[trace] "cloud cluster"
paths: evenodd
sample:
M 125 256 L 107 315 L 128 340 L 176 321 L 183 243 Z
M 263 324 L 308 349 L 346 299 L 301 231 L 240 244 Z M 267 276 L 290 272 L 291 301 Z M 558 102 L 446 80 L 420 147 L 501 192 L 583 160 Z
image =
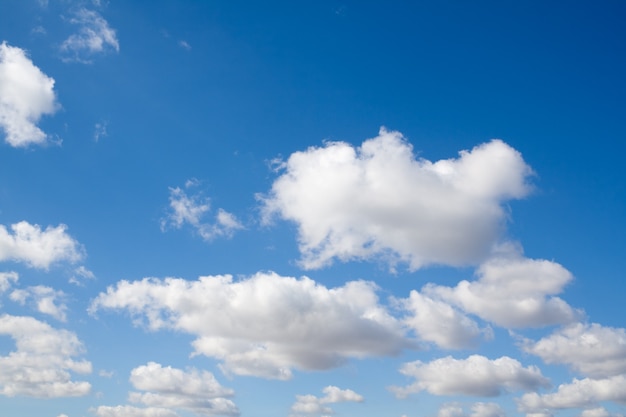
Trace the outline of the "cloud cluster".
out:
M 220 208 L 218 210 L 213 223 L 203 221 L 204 216 L 210 211 L 210 200 L 199 194 L 189 196 L 183 189 L 176 187 L 169 189 L 170 193 L 169 202 L 169 211 L 167 215 L 161 222 L 161 228 L 164 232 L 168 227 L 179 229 L 186 224 L 190 225 L 204 240 L 209 241 L 217 237 L 232 237 L 235 231 L 244 227 L 234 215 Z M 189 180 L 184 188 L 188 188 L 197 185 L 197 181 Z
M 312 395 L 296 395 L 296 402 L 292 405 L 290 417 L 325 415 L 333 414 L 333 409 L 327 405 L 342 402 L 363 402 L 365 398 L 353 391 L 348 389 L 341 389 L 335 386 L 328 386 L 323 389 L 324 397 L 319 397 Z
M 22 262 L 33 268 L 47 269 L 53 264 L 61 261 L 76 262 L 83 258 L 83 250 L 77 241 L 66 233 L 67 226 L 62 224 L 55 227 L 49 226 L 43 231 L 39 225 L 33 225 L 25 221 L 10 225 L 11 233 L 4 225 L 0 225 L 0 261 L 11 261 Z
M 42 72 L 29 58 L 24 50 L 7 44 L 3 42 L 0 46 L 0 127 L 5 133 L 5 141 L 12 147 L 26 147 L 33 144 L 40 145 L 46 143 L 48 137 L 37 125 L 41 116 L 54 114 L 58 107 L 54 86 L 55 81 Z
M 66 322 L 67 315 L 66 317 L 67 307 L 63 300 L 64 300 L 66 296 L 64 292 L 59 290 L 55 290 L 50 287 L 40 285 L 36 286 L 32 286 L 25 289 L 17 289 L 11 292 L 9 296 L 10 299 L 23 305 L 32 300 L 33 304 L 38 312 L 49 315 L 60 321 Z
M 119 43 L 117 37 L 116 31 L 110 27 L 108 23 L 98 12 L 84 8 L 80 8 L 74 12 L 73 17 L 69 19 L 69 22 L 78 26 L 78 32 L 68 37 L 61 45 L 61 50 L 65 55 L 63 60 L 90 63 L 92 57 L 96 54 L 111 51 L 119 52 Z
M 73 358 L 83 353 L 83 346 L 74 333 L 64 330 L 57 330 L 45 323 L 30 317 L 13 316 L 5 314 L 0 316 L 0 335 L 7 335 L 15 340 L 16 350 L 5 356 L 0 356 L 0 394 L 11 397 L 18 395 L 45 398 L 83 396 L 89 393 L 91 388 L 90 383 L 83 381 L 72 381 L 70 372 L 86 374 L 91 372 L 91 363 L 84 360 L 74 360 Z
M 450 356 L 427 363 L 416 361 L 404 364 L 400 369 L 401 373 L 416 380 L 413 384 L 405 387 L 391 387 L 392 391 L 401 398 L 413 393 L 426 391 L 434 395 L 461 395 L 491 397 L 500 395 L 504 392 L 520 390 L 529 391 L 549 386 L 549 382 L 537 367 L 531 366 L 525 368 L 516 360 L 506 356 L 493 360 L 480 355 L 472 355 L 465 359 L 455 359 Z
M 349 282 L 340 287 L 329 289 L 305 277 L 298 279 L 280 276 L 273 273 L 258 273 L 250 278 L 234 282 L 231 276 L 207 276 L 195 281 L 173 278 L 161 279 L 145 279 L 133 282 L 122 281 L 97 297 L 89 308 L 91 312 L 103 309 L 128 310 L 139 322 L 143 321 L 151 330 L 172 329 L 198 336 L 193 345 L 196 353 L 220 359 L 223 372 L 241 375 L 253 375 L 267 378 L 288 379 L 292 377 L 292 369 L 318 370 L 336 367 L 349 358 L 398 354 L 402 349 L 414 346 L 405 337 L 401 323 L 390 315 L 379 303 L 374 284 L 362 281 Z
M 459 403 L 452 403 L 444 404 L 438 411 L 437 417 L 505 417 L 506 415 L 503 409 L 496 403 L 476 402 L 471 407 L 471 413 L 468 413 Z
M 283 165 L 284 172 L 275 181 L 269 194 L 261 197 L 266 223 L 274 214 L 297 224 L 299 247 L 302 255 L 301 264 L 306 270 L 329 265 L 335 258 L 343 261 L 382 258 L 393 264 L 400 261 L 407 262 L 412 270 L 429 264 L 462 265 L 479 263 L 486 258 L 501 235 L 507 214 L 502 205 L 505 201 L 525 197 L 530 189 L 527 178 L 533 173 L 518 152 L 498 139 L 460 153 L 459 158 L 432 162 L 425 159 L 416 159 L 411 145 L 399 133 L 381 129 L 379 136 L 365 141 L 358 149 L 344 142 L 329 142 L 322 148 L 310 148 L 305 151 L 293 153 Z

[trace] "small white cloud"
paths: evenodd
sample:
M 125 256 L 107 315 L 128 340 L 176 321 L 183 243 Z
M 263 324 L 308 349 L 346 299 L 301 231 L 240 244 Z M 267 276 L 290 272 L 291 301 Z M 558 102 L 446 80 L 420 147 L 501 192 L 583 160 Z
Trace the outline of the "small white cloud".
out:
M 98 373 L 98 375 L 104 378 L 112 378 L 115 374 L 115 372 L 114 371 L 100 370 Z
M 80 8 L 75 12 L 69 22 L 79 26 L 78 32 L 67 38 L 61 45 L 61 50 L 64 54 L 64 60 L 86 63 L 90 63 L 92 57 L 96 54 L 111 51 L 119 52 L 119 44 L 115 30 L 110 27 L 108 23 L 98 12 L 84 8 Z
M 16 289 L 9 295 L 10 299 L 23 305 L 30 299 L 34 303 L 36 310 L 41 313 L 49 315 L 60 321 L 66 322 L 66 315 L 67 307 L 63 301 L 66 297 L 62 291 L 58 291 L 46 286 L 39 285 L 26 288 L 27 289 Z
M 460 403 L 451 403 L 445 404 L 439 409 L 437 417 L 505 417 L 506 415 L 503 409 L 496 403 L 476 402 L 471 407 L 471 411 L 469 414 Z
M 480 355 L 473 355 L 465 359 L 455 359 L 449 356 L 426 363 L 419 361 L 407 363 L 401 367 L 400 372 L 405 375 L 417 379 L 414 383 L 405 387 L 392 387 L 391 390 L 399 397 L 405 397 L 410 394 L 425 391 L 435 395 L 461 395 L 491 397 L 500 395 L 504 392 L 519 390 L 529 391 L 549 386 L 549 382 L 534 365 L 525 368 L 516 360 L 506 356 L 493 360 Z
M 393 265 L 398 262 L 406 262 L 412 270 L 431 264 L 458 265 L 476 264 L 486 258 L 504 230 L 507 214 L 502 205 L 505 201 L 524 197 L 531 191 L 527 179 L 533 173 L 518 152 L 498 139 L 460 153 L 459 158 L 433 162 L 415 157 L 412 147 L 400 133 L 381 129 L 379 136 L 365 141 L 359 148 L 340 142 L 329 142 L 322 148 L 312 148 L 292 154 L 283 166 L 284 172 L 274 182 L 268 195 L 259 197 L 263 205 L 264 221 L 269 222 L 274 215 L 297 224 L 299 249 L 302 255 L 301 264 L 306 270 L 329 266 L 336 258 L 341 261 L 383 259 Z
M 233 390 L 221 386 L 212 373 L 205 371 L 201 372 L 194 368 L 185 371 L 170 367 L 166 367 L 154 362 L 150 362 L 146 365 L 141 366 L 132 370 L 130 380 L 135 388 L 147 392 L 130 392 L 129 397 L 130 402 L 141 403 L 150 407 L 188 410 L 198 415 L 207 416 L 219 415 L 230 416 L 239 416 L 239 411 L 235 404 L 228 398 L 234 394 Z
M 59 107 L 54 90 L 54 80 L 43 73 L 28 57 L 25 51 L 17 47 L 13 47 L 4 42 L 0 46 L 0 127 L 5 133 L 5 141 L 12 147 L 26 147 L 30 145 L 41 145 L 46 143 L 48 136 L 36 125 L 41 116 L 54 114 Z
M 608 378 L 602 379 L 575 379 L 569 384 L 561 384 L 555 393 L 541 395 L 537 393 L 528 393 L 518 400 L 518 406 L 520 411 L 531 412 L 540 412 L 545 409 L 550 410 L 567 409 L 594 406 L 603 401 L 613 401 L 622 403 L 626 403 L 626 376 L 622 375 L 619 375 Z
M 278 379 L 292 378 L 292 369 L 321 370 L 337 367 L 349 358 L 395 355 L 404 349 L 414 347 L 414 343 L 407 339 L 401 323 L 390 315 L 384 307 L 379 304 L 375 284 L 362 281 L 354 281 L 337 288 L 327 288 L 306 277 L 299 279 L 283 277 L 273 273 L 259 273 L 249 278 L 234 282 L 231 276 L 208 276 L 195 281 L 172 278 L 161 280 L 152 278 L 133 282 L 121 281 L 114 287 L 110 287 L 93 301 L 89 312 L 105 309 L 128 310 L 139 323 L 144 322 L 151 330 L 174 329 L 197 336 L 193 344 L 196 353 L 222 360 L 220 367 L 227 374 L 248 375 Z
M 85 266 L 82 265 L 74 269 L 73 274 L 70 278 L 68 282 L 76 285 L 81 286 L 83 285 L 83 281 L 88 280 L 95 280 L 95 275 L 92 271 L 88 270 Z
M 343 402 L 363 402 L 365 398 L 353 391 L 348 389 L 341 389 L 335 386 L 328 386 L 323 389 L 324 397 L 317 397 L 313 395 L 296 395 L 296 402 L 292 405 L 290 417 L 299 417 L 304 415 L 309 416 L 315 416 L 334 414 L 334 410 L 326 405 Z
M 180 40 L 178 44 L 182 48 L 189 51 L 190 50 L 192 49 L 189 43 L 183 40 Z
M 211 210 L 210 199 L 203 197 L 201 193 L 189 196 L 183 189 L 178 187 L 174 188 L 170 188 L 170 209 L 166 217 L 161 220 L 161 230 L 164 231 L 170 227 L 179 229 L 188 223 L 205 241 L 210 241 L 218 237 L 223 237 L 230 238 L 238 230 L 243 229 L 243 226 L 234 215 L 220 208 L 217 212 L 214 222 L 208 222 L 204 221 L 204 217 Z M 186 182 L 185 188 L 195 187 L 198 183 L 197 180 L 193 179 Z
M 11 261 L 22 262 L 33 268 L 47 269 L 53 264 L 61 261 L 76 262 L 83 258 L 83 251 L 79 243 L 66 233 L 67 226 L 62 224 L 56 227 L 49 226 L 43 231 L 39 225 L 32 225 L 25 221 L 11 225 L 11 234 L 4 225 L 0 225 L 0 261 Z
M 567 327 L 560 329 L 536 342 L 525 339 L 522 343 L 522 348 L 525 352 L 540 356 L 544 362 L 550 364 L 565 364 L 574 370 L 593 378 L 603 378 L 626 373 L 626 329 L 605 327 L 595 323 L 591 324 L 576 323 Z
M 120 406 L 98 406 L 100 407 L 90 409 L 90 411 L 99 417 L 180 417 L 177 413 L 169 409 L 152 407 L 146 408 L 142 408 L 126 405 Z
M 6 356 L 0 356 L 0 395 L 11 397 L 19 395 L 23 396 L 43 398 L 70 397 L 83 396 L 89 394 L 91 387 L 89 383 L 82 381 L 76 382 L 71 380 L 70 372 L 86 374 L 91 372 L 91 364 L 84 360 L 77 361 L 73 358 L 83 353 L 83 346 L 74 333 L 64 330 L 57 330 L 45 323 L 30 317 L 13 316 L 5 314 L 0 316 L 0 335 L 7 335 L 14 339 L 17 349 Z
M 11 288 L 12 284 L 17 283 L 19 277 L 18 273 L 17 273 L 13 271 L 8 271 L 10 272 L 0 272 L 0 293 L 3 293 L 7 291 L 7 290 Z
M 107 135 L 107 127 L 108 123 L 105 121 L 103 122 L 99 122 L 95 124 L 93 138 L 95 142 L 98 142 L 102 137 L 106 137 Z

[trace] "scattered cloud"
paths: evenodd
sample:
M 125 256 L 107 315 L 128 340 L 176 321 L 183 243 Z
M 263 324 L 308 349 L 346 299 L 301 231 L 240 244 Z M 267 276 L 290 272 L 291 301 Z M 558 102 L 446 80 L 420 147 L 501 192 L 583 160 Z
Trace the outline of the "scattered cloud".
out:
M 622 375 L 619 375 L 608 378 L 602 379 L 574 379 L 572 383 L 559 385 L 558 390 L 554 393 L 547 394 L 529 393 L 524 395 L 518 401 L 518 406 L 520 411 L 529 412 L 548 410 L 569 409 L 574 408 L 594 406 L 603 401 L 613 401 L 622 403 L 626 403 L 626 376 Z
M 239 415 L 239 411 L 235 404 L 227 398 L 234 395 L 233 390 L 222 387 L 212 374 L 206 371 L 201 372 L 194 368 L 185 371 L 170 367 L 166 367 L 154 362 L 150 362 L 146 365 L 141 366 L 132 370 L 130 380 L 135 388 L 146 392 L 131 392 L 128 397 L 131 402 L 140 403 L 153 408 L 184 409 L 201 416 L 211 416 L 216 415 L 235 416 Z
M 95 280 L 95 275 L 92 271 L 88 270 L 85 266 L 82 265 L 74 269 L 73 273 L 69 280 L 69 284 L 70 283 L 80 286 L 84 285 L 82 281 L 89 280 Z
M 495 403 L 476 402 L 470 408 L 471 412 L 468 413 L 460 403 L 448 403 L 441 406 L 436 417 L 505 417 L 506 414 L 499 404 Z
M 9 295 L 10 299 L 23 305 L 30 299 L 32 300 L 38 312 L 49 315 L 60 321 L 66 322 L 66 315 L 67 307 L 63 301 L 66 297 L 63 291 L 57 291 L 50 287 L 38 285 L 26 288 L 27 289 L 16 289 Z
M 626 329 L 605 327 L 595 323 L 591 324 L 577 323 L 555 331 L 552 335 L 545 337 L 538 341 L 523 340 L 522 347 L 524 351 L 538 356 L 548 364 L 564 364 L 576 371 L 593 378 L 603 378 L 626 373 Z
M 210 200 L 199 193 L 190 196 L 182 189 L 177 187 L 175 188 L 169 188 L 170 192 L 170 207 L 166 217 L 161 220 L 161 230 L 164 231 L 171 227 L 176 229 L 180 229 L 186 224 L 190 225 L 204 240 L 210 241 L 218 237 L 223 237 L 230 238 L 238 230 L 243 229 L 243 226 L 234 215 L 220 208 L 217 211 L 214 222 L 206 222 L 202 220 L 211 209 Z M 196 186 L 198 184 L 197 180 L 188 180 L 185 185 L 186 189 Z
M 83 353 L 83 346 L 74 333 L 64 330 L 55 329 L 45 323 L 31 317 L 15 316 L 5 314 L 0 316 L 0 335 L 7 335 L 15 340 L 16 350 L 5 356 L 0 356 L 0 394 L 10 397 L 19 395 L 23 396 L 44 398 L 84 396 L 90 392 L 91 387 L 89 383 L 84 381 L 76 382 L 71 380 L 71 372 L 83 374 L 91 373 L 91 363 L 84 360 L 75 361 L 73 358 Z
M 381 129 L 378 137 L 367 140 L 358 148 L 342 142 L 328 142 L 323 148 L 312 147 L 305 151 L 293 153 L 283 165 L 283 172 L 273 184 L 269 195 L 259 196 L 263 206 L 264 220 L 267 224 L 274 215 L 297 224 L 299 249 L 302 255 L 301 264 L 306 270 L 329 266 L 335 258 L 344 261 L 382 258 L 392 264 L 406 261 L 412 271 L 430 263 L 456 266 L 479 263 L 487 257 L 504 230 L 507 214 L 502 205 L 504 201 L 525 197 L 531 189 L 527 181 L 532 171 L 516 150 L 497 139 L 460 153 L 459 158 L 433 162 L 415 157 L 412 147 L 399 132 Z
M 108 123 L 105 121 L 102 122 L 99 122 L 95 124 L 93 138 L 95 142 L 99 142 L 100 138 L 108 136 L 107 131 L 107 127 Z
M 83 258 L 83 250 L 78 242 L 66 233 L 67 225 L 61 224 L 55 227 L 49 226 L 43 231 L 39 225 L 33 225 L 24 221 L 10 225 L 11 233 L 4 225 L 0 225 L 0 261 L 14 261 L 24 263 L 30 267 L 48 270 L 52 264 L 62 261 L 73 263 Z
M 138 324 L 143 322 L 150 330 L 171 329 L 198 336 L 193 345 L 196 353 L 222 360 L 220 367 L 226 374 L 247 375 L 278 379 L 292 378 L 292 369 L 321 370 L 339 366 L 348 358 L 394 355 L 415 345 L 406 339 L 400 322 L 392 317 L 378 301 L 375 284 L 369 282 L 351 281 L 340 287 L 330 289 L 307 278 L 282 277 L 274 273 L 258 273 L 249 278 L 234 282 L 230 275 L 201 277 L 196 282 L 175 278 L 158 279 L 148 278 L 136 282 L 121 281 L 96 298 L 90 308 L 91 313 L 104 309 L 128 310 Z
M 23 49 L 11 46 L 4 42 L 0 46 L 0 126 L 5 134 L 5 140 L 11 147 L 27 147 L 31 145 L 42 145 L 47 142 L 48 136 L 37 125 L 41 116 L 54 114 L 59 107 L 54 90 L 55 79 L 49 77 L 33 64 Z
M 324 397 L 317 397 L 313 395 L 296 395 L 296 402 L 292 405 L 290 417 L 311 416 L 320 416 L 333 414 L 333 410 L 327 405 L 342 402 L 363 402 L 365 398 L 353 391 L 348 389 L 341 389 L 335 386 L 328 386 L 323 389 Z
M 435 395 L 461 395 L 491 397 L 500 395 L 504 392 L 519 390 L 529 391 L 549 386 L 549 382 L 537 367 L 531 366 L 524 368 L 517 360 L 504 356 L 498 359 L 492 360 L 480 355 L 472 355 L 466 359 L 455 359 L 450 356 L 425 363 L 418 361 L 407 363 L 401 367 L 400 372 L 405 375 L 417 379 L 414 383 L 405 387 L 392 387 L 391 389 L 398 397 L 403 398 L 410 394 L 425 391 Z
M 478 280 L 471 282 L 463 280 L 454 288 L 430 284 L 426 285 L 422 290 L 426 295 L 443 300 L 456 306 L 468 313 L 474 314 L 487 321 L 506 328 L 542 327 L 550 325 L 571 323 L 583 314 L 573 309 L 563 300 L 552 295 L 562 292 L 565 285 L 573 279 L 571 273 L 559 264 L 553 261 L 530 259 L 523 257 L 519 250 L 510 245 L 504 245 L 496 256 L 480 265 L 476 273 Z
M 60 48 L 64 55 L 64 60 L 85 63 L 90 63 L 94 55 L 111 51 L 119 52 L 119 44 L 115 30 L 110 27 L 108 23 L 98 12 L 84 8 L 80 8 L 73 13 L 73 17 L 69 19 L 69 22 L 79 27 L 78 32 L 70 36 L 62 43 Z
M 580 417 L 624 417 L 620 414 L 613 414 L 603 407 L 598 407 L 596 408 L 592 408 L 583 410 L 580 415 Z
M 178 43 L 180 47 L 188 51 L 192 49 L 189 43 L 184 40 L 180 40 Z
M 11 288 L 12 284 L 17 283 L 19 279 L 19 275 L 18 273 L 13 271 L 8 271 L 10 272 L 0 272 L 0 293 L 4 293 L 5 292 L 9 289 Z
M 142 408 L 126 405 L 123 406 L 120 405 L 116 406 L 101 406 L 89 410 L 99 417 L 180 417 L 177 413 L 169 409 L 152 407 L 148 408 Z

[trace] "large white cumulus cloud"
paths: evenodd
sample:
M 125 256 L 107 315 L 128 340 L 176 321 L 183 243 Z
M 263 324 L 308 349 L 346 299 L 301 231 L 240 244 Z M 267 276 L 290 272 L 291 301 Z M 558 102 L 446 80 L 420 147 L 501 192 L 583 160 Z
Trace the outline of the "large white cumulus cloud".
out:
M 54 80 L 42 72 L 29 58 L 23 49 L 11 46 L 4 42 L 0 46 L 0 127 L 5 131 L 5 142 L 14 147 L 24 147 L 34 144 L 45 144 L 47 136 L 36 124 L 43 115 L 53 114 L 58 107 L 54 90 Z
M 266 222 L 274 215 L 297 223 L 302 266 L 308 269 L 323 267 L 336 259 L 344 261 L 384 256 L 389 262 L 405 261 L 413 270 L 429 264 L 463 265 L 481 262 L 501 235 L 506 215 L 501 203 L 507 200 L 525 197 L 529 191 L 527 180 L 532 171 L 516 150 L 497 139 L 460 153 L 459 158 L 433 162 L 415 158 L 412 147 L 400 133 L 381 129 L 379 136 L 365 141 L 358 149 L 341 142 L 331 142 L 320 148 L 313 148 L 292 154 L 284 164 L 284 173 L 274 182 L 270 194 L 262 197 Z
M 413 345 L 405 338 L 401 323 L 390 315 L 378 302 L 376 288 L 372 283 L 361 281 L 349 282 L 340 287 L 329 289 L 306 277 L 299 279 L 283 277 L 273 273 L 259 273 L 247 279 L 234 282 L 231 276 L 211 276 L 192 281 L 174 278 L 161 279 L 145 279 L 133 282 L 122 281 L 97 297 L 90 308 L 92 312 L 101 309 L 124 309 L 153 329 L 173 329 L 198 336 L 193 345 L 196 353 L 223 360 L 221 367 L 224 372 L 242 375 L 254 375 L 268 378 L 287 379 L 291 377 L 293 368 L 315 370 L 332 368 L 352 357 L 393 355 Z

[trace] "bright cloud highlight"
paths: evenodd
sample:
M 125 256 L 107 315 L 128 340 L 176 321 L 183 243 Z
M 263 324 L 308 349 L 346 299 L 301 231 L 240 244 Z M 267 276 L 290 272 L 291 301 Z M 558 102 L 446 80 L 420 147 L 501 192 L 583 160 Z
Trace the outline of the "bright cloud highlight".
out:
M 333 409 L 327 405 L 342 402 L 363 402 L 365 398 L 353 391 L 348 389 L 341 389 L 335 386 L 328 386 L 323 389 L 324 397 L 317 397 L 313 395 L 296 395 L 297 401 L 292 405 L 290 417 L 313 416 L 319 416 L 333 414 Z

